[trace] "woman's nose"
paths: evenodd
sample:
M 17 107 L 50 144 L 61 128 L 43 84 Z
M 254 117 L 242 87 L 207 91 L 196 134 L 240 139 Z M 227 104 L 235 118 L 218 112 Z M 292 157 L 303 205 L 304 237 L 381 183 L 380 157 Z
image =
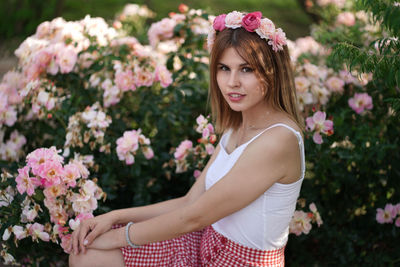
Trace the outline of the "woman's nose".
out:
M 231 71 L 228 82 L 228 86 L 232 87 L 236 87 L 240 85 L 240 81 L 238 75 L 235 71 Z

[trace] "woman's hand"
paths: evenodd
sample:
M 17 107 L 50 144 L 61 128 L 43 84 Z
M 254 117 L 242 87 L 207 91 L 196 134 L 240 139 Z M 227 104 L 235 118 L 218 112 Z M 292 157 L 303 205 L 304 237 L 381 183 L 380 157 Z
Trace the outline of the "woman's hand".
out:
M 129 245 L 126 243 L 125 236 L 125 227 L 120 227 L 122 228 L 112 229 L 100 235 L 90 244 L 86 245 L 86 248 L 104 250 L 109 250 L 118 248 L 123 247 Z
M 100 215 L 93 218 L 87 219 L 81 222 L 77 229 L 72 233 L 70 246 L 71 252 L 76 255 L 80 252 L 86 253 L 86 247 L 92 243 L 95 238 L 111 229 L 113 224 L 115 224 L 115 216 L 110 212 L 105 214 Z

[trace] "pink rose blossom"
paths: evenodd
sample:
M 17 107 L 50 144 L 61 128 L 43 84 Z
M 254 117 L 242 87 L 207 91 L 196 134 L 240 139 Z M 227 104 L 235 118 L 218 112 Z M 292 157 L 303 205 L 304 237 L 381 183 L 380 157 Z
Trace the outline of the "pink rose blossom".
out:
M 23 194 L 25 191 L 31 197 L 34 193 L 35 189 L 38 185 L 39 183 L 37 179 L 33 177 L 29 177 L 29 172 L 30 168 L 27 166 L 23 167 L 25 168 L 18 169 L 18 171 L 19 175 L 16 177 L 17 189 L 20 194 Z
M 394 206 L 391 204 L 386 204 L 385 208 L 384 210 L 380 208 L 377 209 L 376 219 L 378 223 L 382 224 L 387 223 L 392 223 L 396 215 L 395 212 Z
M 333 134 L 333 122 L 330 120 L 326 120 L 326 114 L 325 112 L 317 111 L 312 117 L 308 117 L 306 120 L 307 130 L 311 131 L 315 131 L 313 138 L 313 141 L 318 144 L 320 144 L 323 142 L 322 137 L 320 134 L 321 133 L 328 135 L 328 136 Z
M 335 92 L 342 93 L 344 89 L 345 82 L 341 79 L 333 76 L 334 77 L 330 77 L 325 83 L 328 88 L 333 92 Z
M 152 73 L 141 68 L 135 68 L 135 73 L 136 85 L 137 87 L 144 86 L 150 87 L 153 84 L 154 78 Z
M 61 246 L 64 250 L 64 252 L 68 254 L 71 253 L 71 247 L 70 249 L 71 245 L 70 247 L 71 243 L 71 240 L 72 234 L 67 234 L 69 235 L 62 235 L 61 238 Z
M 14 226 L 13 227 L 13 232 L 17 239 L 20 240 L 26 238 L 28 233 L 27 230 L 26 230 L 21 226 L 16 226 L 18 225 Z
M 258 11 L 250 13 L 249 13 L 243 17 L 242 21 L 242 25 L 246 30 L 250 32 L 254 32 L 260 25 L 261 23 L 262 13 Z
M 65 164 L 64 169 L 63 182 L 67 184 L 67 185 L 71 187 L 75 187 L 76 185 L 76 180 L 81 176 L 79 171 L 79 167 L 77 165 L 73 163 L 70 163 L 66 165 Z
M 1 112 L 0 110 L 0 127 L 3 123 L 10 127 L 14 125 L 17 120 L 17 111 L 16 111 L 14 106 L 10 106 L 6 108 L 5 109 L 5 110 Z
M 47 49 L 42 49 L 35 54 L 34 59 L 34 64 L 35 64 L 39 67 L 40 71 L 41 72 L 42 72 L 47 68 L 54 56 L 51 50 Z
M 34 175 L 38 175 L 38 170 L 40 166 L 41 165 L 47 161 L 55 161 L 61 163 L 59 164 L 63 163 L 63 157 L 59 155 L 55 147 L 50 147 L 52 148 L 40 148 L 35 150 L 27 155 L 26 159 L 27 163 L 27 167 L 28 166 L 32 168 L 32 172 Z
M 397 227 L 400 227 L 400 216 L 398 217 L 397 218 L 395 222 L 395 226 Z
M 136 152 L 139 147 L 139 139 L 140 131 L 132 130 L 133 131 L 128 131 L 124 132 L 123 137 L 118 138 L 116 142 L 117 143 L 117 147 L 116 149 L 118 157 L 121 161 L 125 160 L 127 165 L 133 164 L 134 162 L 134 156 Z
M 278 50 L 282 50 L 284 45 L 286 45 L 287 41 L 286 39 L 286 35 L 281 28 L 278 28 L 275 32 L 269 36 L 270 40 L 269 39 L 268 44 L 272 46 L 273 49 L 276 53 Z
M 215 41 L 216 36 L 216 32 L 212 26 L 210 26 L 210 27 L 207 38 L 207 46 L 208 52 L 211 52 L 213 45 Z
M 125 71 L 117 71 L 115 75 L 115 84 L 117 85 L 120 90 L 125 91 L 131 90 L 135 92 L 136 88 L 134 76 L 131 70 L 127 70 Z
M 24 214 L 26 217 L 28 221 L 33 221 L 38 215 L 37 211 L 35 209 L 31 209 L 27 211 Z
M 32 238 L 33 240 L 37 240 L 39 238 L 43 241 L 48 242 L 50 238 L 49 234 L 48 233 L 44 231 L 44 227 L 43 225 L 38 223 L 34 223 L 33 225 L 30 225 L 28 223 L 27 227 L 29 234 Z M 28 226 L 29 225 L 29 228 Z
M 353 13 L 349 12 L 342 12 L 344 13 L 340 13 L 337 18 L 337 22 L 338 24 L 342 24 L 351 27 L 349 26 L 353 26 L 355 23 L 355 15 Z
M 263 18 L 260 22 L 260 26 L 254 31 L 263 39 L 267 39 L 271 38 L 269 36 L 273 35 L 275 32 L 275 26 L 273 22 L 267 18 Z
M 50 215 L 50 221 L 56 224 L 65 225 L 68 219 L 68 215 L 66 212 L 65 208 L 61 205 L 54 205 L 53 203 L 53 206 L 45 206 L 49 209 Z M 46 198 L 46 202 L 44 203 L 55 202 L 52 200 L 50 200 Z
M 62 50 L 57 51 L 56 61 L 60 69 L 60 72 L 66 74 L 64 73 L 68 73 L 72 71 L 76 63 L 78 58 L 77 53 L 72 47 L 68 46 L 67 47 L 60 49 Z
M 349 71 L 345 70 L 341 70 L 339 73 L 340 78 L 345 81 L 346 84 L 353 83 L 357 82 L 357 80 Z
M 308 214 L 302 211 L 297 211 L 297 209 L 294 213 L 293 217 L 289 225 L 289 229 L 290 233 L 294 233 L 297 236 L 301 235 L 302 233 L 307 234 L 308 234 L 312 227 L 311 223 L 311 219 L 308 215 Z
M 243 14 L 239 12 L 235 11 L 228 13 L 225 18 L 225 26 L 228 28 L 237 29 L 235 28 L 240 28 L 242 24 Z
M 373 107 L 372 98 L 366 93 L 355 93 L 354 97 L 349 99 L 348 102 L 349 106 L 358 114 L 364 113 L 362 112 L 365 110 L 371 110 Z
M 196 169 L 194 172 L 194 174 L 193 174 L 195 178 L 198 178 L 201 174 L 202 172 L 201 171 Z
M 77 216 L 76 216 L 75 220 L 71 219 L 69 221 L 69 225 L 72 230 L 74 230 L 79 226 L 81 222 L 87 219 L 92 218 L 94 217 L 92 213 L 82 213 Z
M 95 216 L 91 213 L 83 213 L 79 214 L 76 218 L 80 220 L 81 221 L 83 221 L 87 219 L 93 218 Z
M 23 72 L 24 76 L 26 77 L 27 81 L 33 81 L 39 78 L 40 75 L 43 70 L 41 69 L 39 65 L 34 64 L 30 64 L 25 66 L 24 65 Z
M 187 155 L 192 147 L 193 147 L 193 143 L 189 140 L 185 140 L 180 143 L 180 144 L 177 148 L 174 154 L 175 159 L 180 160 L 185 159 Z
M 213 145 L 211 144 L 206 144 L 205 146 L 207 154 L 210 155 L 212 155 L 213 154 L 215 149 Z
M 309 86 L 311 85 L 310 80 L 303 76 L 297 76 L 299 77 L 295 77 L 295 81 L 296 91 L 300 93 L 304 93 L 308 91 Z
M 218 16 L 214 19 L 213 26 L 214 30 L 219 31 L 221 31 L 225 29 L 226 28 L 225 26 L 225 22 L 226 14 L 222 14 Z
M 154 153 L 152 149 L 153 148 L 148 147 L 144 147 L 143 146 L 142 151 L 146 159 L 148 159 L 148 160 L 154 157 Z
M 169 38 L 173 37 L 173 30 L 177 23 L 175 19 L 165 18 L 160 21 L 152 24 L 149 29 L 148 32 L 148 36 L 150 44 L 152 47 L 156 47 L 157 43 L 161 40 L 169 39 Z
M 54 185 L 47 187 L 43 190 L 43 192 L 46 198 L 50 199 L 54 199 L 58 197 L 58 196 L 65 195 L 67 190 L 65 184 L 61 183 L 60 184 Z
M 201 113 L 196 119 L 196 123 L 198 124 L 198 128 L 195 130 L 199 133 L 201 133 L 203 128 L 204 128 L 206 124 L 207 126 L 208 121 Z
M 11 133 L 10 138 L 10 139 L 17 147 L 21 147 L 26 144 L 26 140 L 25 136 L 21 135 L 17 130 L 15 130 Z
M 207 139 L 210 135 L 212 132 L 211 133 L 210 128 L 207 127 L 203 129 L 202 133 L 202 137 L 203 139 Z M 211 123 L 210 125 L 212 126 Z
M 45 162 L 39 166 L 38 170 L 38 174 L 42 180 L 42 184 L 46 187 L 47 187 L 59 184 L 64 173 L 62 165 L 59 162 L 55 161 L 47 161 Z
M 94 196 L 98 188 L 98 186 L 91 180 L 85 180 L 84 184 L 82 185 L 81 189 L 84 194 L 88 196 Z
M 78 169 L 80 173 L 80 176 L 85 179 L 88 178 L 89 174 L 90 174 L 88 170 L 84 164 L 79 160 L 75 159 L 73 159 L 72 162 Z
M 78 213 L 92 213 L 93 210 L 97 209 L 97 199 L 92 196 L 87 195 L 83 195 L 75 194 L 72 206 L 73 210 Z
M 68 227 L 64 227 L 58 224 L 55 224 L 53 227 L 53 234 L 60 236 L 60 237 L 64 236 L 64 234 L 69 232 L 69 228 Z
M 155 70 L 155 79 L 158 81 L 160 81 L 161 86 L 164 88 L 168 87 L 173 81 L 172 79 L 172 75 L 164 65 L 158 65 Z
M 37 38 L 43 38 L 51 33 L 51 25 L 49 21 L 44 21 L 46 22 L 43 22 L 37 27 L 36 32 L 35 34 Z
M 400 215 L 400 203 L 399 203 L 395 205 L 394 206 L 394 214 L 396 215 Z

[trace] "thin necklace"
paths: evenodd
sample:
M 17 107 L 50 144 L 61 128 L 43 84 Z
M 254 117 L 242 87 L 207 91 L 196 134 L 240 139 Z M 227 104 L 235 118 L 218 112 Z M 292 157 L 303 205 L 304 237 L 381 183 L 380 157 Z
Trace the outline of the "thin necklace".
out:
M 242 139 L 243 139 L 244 135 L 244 131 L 245 131 L 244 129 L 248 130 L 253 129 L 251 130 L 258 129 L 263 129 L 263 127 L 257 127 L 254 125 L 250 125 L 246 127 L 242 127 L 239 129 L 243 129 L 242 131 L 242 135 L 239 139 L 239 136 L 240 132 L 238 132 L 238 138 L 236 138 L 235 148 L 239 147 L 240 146 L 239 144 Z

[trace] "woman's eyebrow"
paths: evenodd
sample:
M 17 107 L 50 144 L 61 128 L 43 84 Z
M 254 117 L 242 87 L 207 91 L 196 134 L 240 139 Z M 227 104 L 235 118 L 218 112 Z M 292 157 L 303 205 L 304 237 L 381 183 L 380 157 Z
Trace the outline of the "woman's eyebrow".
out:
M 239 65 L 240 67 L 250 65 L 249 63 L 245 62 Z M 217 64 L 220 65 L 229 66 L 227 64 L 220 62 Z

